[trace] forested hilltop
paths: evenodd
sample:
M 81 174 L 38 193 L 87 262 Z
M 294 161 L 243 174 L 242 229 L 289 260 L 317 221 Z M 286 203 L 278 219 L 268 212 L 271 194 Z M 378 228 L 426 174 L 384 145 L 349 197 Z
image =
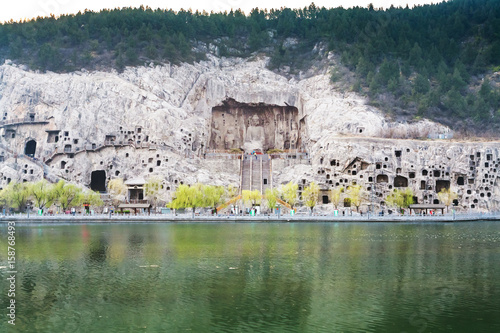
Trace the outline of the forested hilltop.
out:
M 239 10 L 221 13 L 204 13 L 188 11 L 154 10 L 147 8 L 127 8 L 42 18 L 20 23 L 12 22 L 0 25 L 0 59 L 10 59 L 19 64 L 26 64 L 32 69 L 69 72 L 83 68 L 104 70 L 114 68 L 121 70 L 125 67 L 168 62 L 176 63 L 197 61 L 205 58 L 207 52 L 213 52 L 220 56 L 246 57 L 256 53 L 263 53 L 271 56 L 269 68 L 293 75 L 310 67 L 314 61 L 325 60 L 326 51 L 332 51 L 340 57 L 341 69 L 332 69 L 332 81 L 344 88 L 367 95 L 372 103 L 393 116 L 414 119 L 425 117 L 439 121 L 458 130 L 468 130 L 475 134 L 488 133 L 494 136 L 500 127 L 500 88 L 500 60 L 500 0 L 454 0 L 434 5 L 378 10 L 374 8 L 326 9 L 311 5 L 304 9 L 252 10 L 248 16 Z

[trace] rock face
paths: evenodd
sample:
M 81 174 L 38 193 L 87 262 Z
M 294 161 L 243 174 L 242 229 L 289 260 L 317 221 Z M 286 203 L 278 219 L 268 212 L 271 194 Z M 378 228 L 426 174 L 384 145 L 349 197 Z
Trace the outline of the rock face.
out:
M 274 187 L 291 179 L 300 183 L 301 189 L 311 181 L 319 182 L 323 188 L 322 200 L 328 201 L 326 190 L 337 185 L 361 184 L 371 193 L 375 206 L 383 205 L 384 197 L 393 188 L 407 185 L 413 188 L 419 203 L 433 203 L 436 199 L 436 191 L 443 187 L 450 187 L 459 193 L 458 205 L 464 209 L 494 209 L 498 207 L 497 182 L 499 158 L 498 143 L 465 143 L 446 141 L 387 140 L 380 137 L 408 138 L 447 135 L 449 128 L 427 121 L 412 123 L 395 123 L 387 120 L 379 110 L 366 104 L 363 98 L 353 93 L 338 92 L 330 83 L 327 71 L 301 80 L 289 79 L 265 69 L 266 59 L 221 59 L 209 55 L 209 60 L 195 64 L 169 65 L 129 68 L 122 73 L 83 71 L 69 74 L 35 73 L 8 63 L 0 66 L 0 107 L 2 114 L 0 149 L 0 186 L 4 187 L 9 181 L 36 180 L 43 175 L 53 181 L 61 178 L 95 188 L 102 188 L 101 171 L 105 172 L 104 183 L 114 177 L 132 178 L 159 175 L 164 179 L 164 199 L 181 183 L 241 184 L 241 162 L 237 155 L 220 154 L 220 150 L 234 148 L 266 150 L 270 148 L 291 149 L 288 153 L 275 155 L 270 163 Z
M 311 167 L 291 166 L 284 169 L 278 182 L 293 181 L 299 183 L 299 191 L 313 180 L 319 183 L 322 189 L 321 200 L 329 201 L 327 190 L 335 187 L 359 184 L 366 190 L 365 202 L 360 209 L 366 211 L 372 202 L 376 209 L 383 209 L 386 196 L 394 189 L 412 188 L 416 203 L 425 204 L 440 204 L 437 194 L 442 188 L 450 188 L 458 194 L 456 202 L 457 208 L 465 211 L 471 210 L 496 210 L 500 204 L 500 189 L 498 185 L 500 174 L 500 142 L 478 143 L 451 142 L 441 141 L 394 140 L 375 138 L 364 138 L 340 137 L 332 135 L 323 138 L 313 145 L 311 149 L 313 153 Z

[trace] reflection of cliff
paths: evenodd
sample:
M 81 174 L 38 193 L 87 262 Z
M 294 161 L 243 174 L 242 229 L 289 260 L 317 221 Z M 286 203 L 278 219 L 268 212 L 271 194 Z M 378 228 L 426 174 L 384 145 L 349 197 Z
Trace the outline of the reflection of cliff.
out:
M 239 148 L 249 151 L 259 149 L 265 151 L 272 148 L 281 149 L 295 149 L 300 148 L 301 142 L 301 129 L 299 125 L 298 112 L 297 107 L 249 103 L 240 103 L 232 99 L 228 99 L 218 106 L 212 109 L 211 135 L 210 137 L 209 148 L 219 150 L 224 149 Z

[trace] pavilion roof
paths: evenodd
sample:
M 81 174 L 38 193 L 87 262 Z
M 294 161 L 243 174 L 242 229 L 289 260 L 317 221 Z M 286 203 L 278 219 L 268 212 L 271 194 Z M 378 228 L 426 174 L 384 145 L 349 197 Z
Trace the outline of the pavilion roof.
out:
M 408 207 L 411 209 L 445 209 L 446 207 L 445 205 L 441 204 L 413 204 Z

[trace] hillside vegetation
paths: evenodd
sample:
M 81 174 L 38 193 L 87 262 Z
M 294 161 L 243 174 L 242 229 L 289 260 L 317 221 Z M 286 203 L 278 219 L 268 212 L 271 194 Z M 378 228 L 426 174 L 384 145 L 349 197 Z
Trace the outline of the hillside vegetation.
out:
M 104 70 L 114 68 L 121 70 L 125 67 L 168 62 L 176 63 L 203 60 L 208 51 L 223 56 L 247 57 L 258 51 L 271 56 L 269 68 L 278 71 L 285 69 L 292 75 L 310 67 L 313 61 L 325 59 L 326 51 L 332 51 L 339 55 L 343 69 L 332 70 L 332 82 L 346 82 L 346 71 L 351 79 L 345 88 L 368 95 L 373 104 L 395 117 L 414 119 L 425 117 L 445 123 L 455 129 L 467 129 L 475 134 L 494 133 L 500 126 L 500 74 L 493 75 L 500 70 L 500 0 L 454 0 L 434 5 L 378 10 L 373 8 L 331 9 L 319 8 L 312 4 L 304 9 L 252 10 L 248 16 L 238 10 L 224 13 L 204 13 L 187 11 L 155 10 L 148 8 L 128 8 L 90 12 L 37 19 L 25 22 L 10 22 L 0 26 L 0 59 L 9 59 L 33 69 L 69 72 L 83 68 Z

